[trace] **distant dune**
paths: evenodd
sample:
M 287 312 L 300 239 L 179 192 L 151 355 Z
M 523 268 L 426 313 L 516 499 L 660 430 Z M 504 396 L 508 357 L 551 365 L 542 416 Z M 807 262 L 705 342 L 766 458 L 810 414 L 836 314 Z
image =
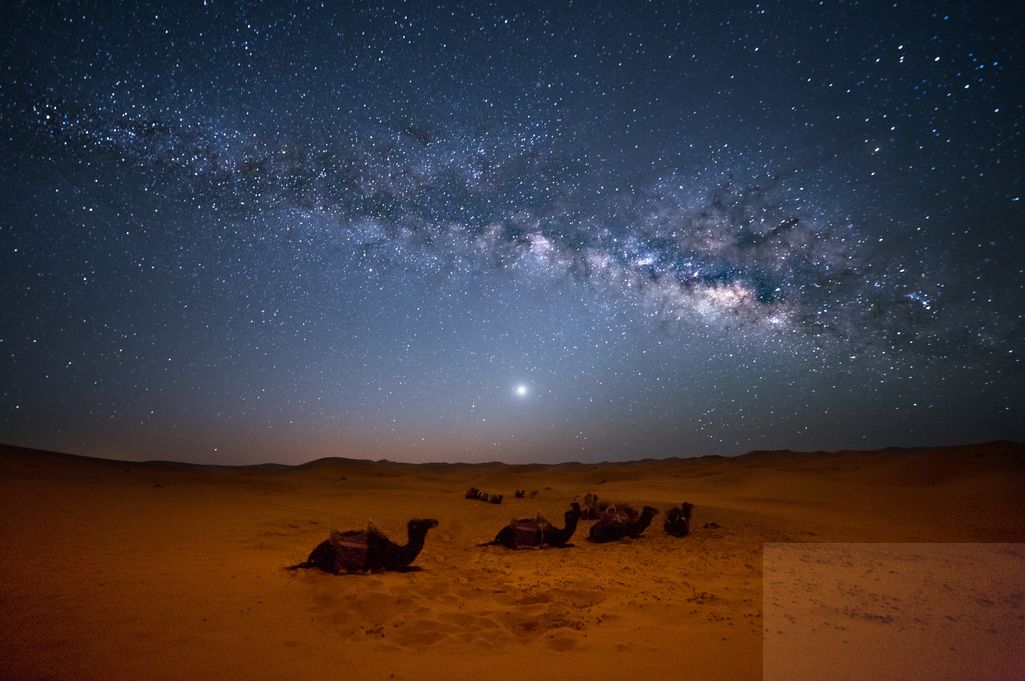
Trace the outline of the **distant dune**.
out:
M 31 679 L 451 679 L 455 680 L 758 679 L 770 651 L 797 636 L 786 628 L 815 620 L 804 636 L 846 635 L 838 645 L 855 648 L 857 632 L 914 635 L 920 657 L 933 643 L 929 616 L 953 617 L 948 610 L 929 610 L 923 597 L 881 600 L 880 589 L 911 569 L 899 546 L 911 543 L 1023 543 L 1025 535 L 1025 445 L 1002 442 L 958 447 L 827 453 L 753 452 L 745 456 L 561 465 L 407 464 L 329 458 L 303 464 L 232 467 L 114 461 L 0 446 L 0 602 L 4 623 L 0 644 L 0 679 Z M 582 522 L 568 550 L 519 551 L 479 546 L 512 518 L 542 514 L 559 523 L 570 501 L 588 491 L 605 499 L 666 509 L 686 500 L 695 504 L 691 535 L 679 540 L 664 533 L 659 515 L 641 538 L 600 545 L 586 541 L 588 522 Z M 390 536 L 404 541 L 406 521 L 414 516 L 439 519 L 411 572 L 337 576 L 315 571 L 287 571 L 334 529 L 365 528 L 369 519 Z M 975 602 L 1008 623 L 1009 630 L 967 612 L 957 616 L 978 635 L 956 653 L 962 659 L 990 651 L 972 671 L 975 678 L 1011 678 L 1016 658 L 999 655 L 1025 627 L 1025 591 L 1003 588 L 1025 552 L 1000 551 L 1008 570 L 970 571 Z M 836 600 L 809 601 L 791 588 L 802 579 L 830 580 L 834 569 L 809 567 L 824 554 L 862 576 Z M 927 566 L 961 565 L 974 554 L 947 555 L 941 547 L 916 553 Z M 762 573 L 766 543 L 810 549 L 811 554 L 774 553 L 772 579 Z M 462 498 L 469 486 L 505 495 L 500 506 Z M 884 551 L 837 548 L 838 542 L 896 545 Z M 763 623 L 779 615 L 783 625 L 763 633 Z M 817 672 L 810 656 L 802 668 L 812 678 Z M 766 583 L 773 589 L 772 603 L 762 603 Z M 516 488 L 538 495 L 513 499 Z

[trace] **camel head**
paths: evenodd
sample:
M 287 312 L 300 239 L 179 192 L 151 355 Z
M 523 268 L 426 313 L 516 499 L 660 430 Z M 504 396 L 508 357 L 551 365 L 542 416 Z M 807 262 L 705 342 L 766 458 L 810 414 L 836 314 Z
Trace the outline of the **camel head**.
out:
M 410 519 L 407 526 L 410 531 L 414 531 L 416 529 L 422 529 L 425 533 L 428 529 L 437 527 L 439 523 L 437 519 Z

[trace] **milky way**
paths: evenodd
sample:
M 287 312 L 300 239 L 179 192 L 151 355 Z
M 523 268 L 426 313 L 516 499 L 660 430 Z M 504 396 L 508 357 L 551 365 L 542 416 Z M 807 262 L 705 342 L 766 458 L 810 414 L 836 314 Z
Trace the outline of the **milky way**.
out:
M 564 460 L 726 453 L 761 447 L 860 447 L 1022 436 L 1023 227 L 1019 19 L 956 7 L 936 12 L 875 5 L 794 10 L 761 5 L 703 10 L 656 4 L 633 13 L 613 5 L 515 10 L 500 6 L 239 9 L 207 4 L 170 10 L 142 7 L 120 16 L 99 7 L 22 7 L 6 25 L 2 119 L 7 183 L 0 206 L 4 311 L 0 439 L 117 456 L 225 461 L 300 460 L 326 454 L 410 459 Z
M 236 130 L 211 132 L 200 125 L 181 126 L 147 118 L 68 112 L 62 104 L 43 102 L 32 105 L 33 121 L 55 141 L 97 153 L 107 151 L 141 166 L 157 190 L 169 183 L 178 197 L 199 195 L 245 208 L 234 219 L 247 222 L 270 213 L 288 230 L 296 220 L 311 219 L 350 250 L 401 250 L 401 266 L 409 268 L 542 268 L 548 275 L 581 277 L 598 285 L 615 284 L 646 301 L 661 318 L 731 324 L 754 324 L 770 330 L 834 334 L 853 343 L 902 343 L 887 327 L 867 318 L 884 309 L 909 337 L 919 334 L 943 302 L 943 284 L 927 272 L 872 272 L 873 245 L 848 219 L 805 208 L 791 196 L 796 178 L 758 177 L 741 184 L 732 175 L 695 178 L 672 175 L 655 179 L 626 198 L 606 196 L 568 160 L 541 148 L 546 136 L 445 137 L 424 128 L 356 130 L 342 135 L 343 143 L 260 148 Z M 865 332 L 885 332 L 877 339 L 860 337 Z

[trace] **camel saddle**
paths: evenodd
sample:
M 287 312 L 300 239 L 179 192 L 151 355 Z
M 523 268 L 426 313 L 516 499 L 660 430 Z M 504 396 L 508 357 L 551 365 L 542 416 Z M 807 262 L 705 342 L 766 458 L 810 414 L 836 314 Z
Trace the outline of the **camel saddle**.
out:
M 334 531 L 330 534 L 330 541 L 335 550 L 335 561 L 336 571 L 355 571 L 367 569 L 368 562 L 367 558 L 369 550 L 368 543 L 368 537 L 366 533 L 350 534 Z
M 549 538 L 552 533 L 552 526 L 543 518 L 539 516 L 535 519 L 514 519 L 509 523 L 513 530 L 514 542 L 514 546 L 531 547 L 539 547 Z

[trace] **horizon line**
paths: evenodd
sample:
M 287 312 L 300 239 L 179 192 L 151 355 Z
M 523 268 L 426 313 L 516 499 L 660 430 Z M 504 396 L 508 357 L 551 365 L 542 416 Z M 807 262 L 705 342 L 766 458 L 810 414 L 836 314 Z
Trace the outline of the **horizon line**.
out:
M 341 456 L 324 456 L 293 464 L 270 462 L 243 464 L 200 463 L 165 459 L 118 459 L 44 449 L 0 442 L 0 456 L 7 450 L 19 450 L 53 456 L 90 460 L 100 462 L 126 464 L 169 465 L 182 467 L 243 469 L 248 468 L 300 468 L 323 462 L 337 461 L 358 464 L 413 466 L 480 466 L 497 465 L 513 467 L 541 466 L 550 467 L 569 465 L 590 466 L 696 460 L 709 458 L 736 459 L 757 455 L 774 454 L 822 455 L 831 454 L 877 453 L 895 451 L 906 452 L 932 450 L 941 450 L 1004 446 L 1025 447 L 1025 443 L 1007 439 L 998 439 L 974 442 L 940 445 L 889 446 L 870 449 L 803 450 L 799 449 L 756 449 L 736 454 L 722 454 L 712 453 L 690 456 L 648 457 L 629 459 L 586 462 L 575 460 L 551 462 L 540 462 L 512 463 L 498 460 L 480 461 L 433 461 L 413 462 L 397 461 L 385 458 L 379 459 L 356 458 Z

